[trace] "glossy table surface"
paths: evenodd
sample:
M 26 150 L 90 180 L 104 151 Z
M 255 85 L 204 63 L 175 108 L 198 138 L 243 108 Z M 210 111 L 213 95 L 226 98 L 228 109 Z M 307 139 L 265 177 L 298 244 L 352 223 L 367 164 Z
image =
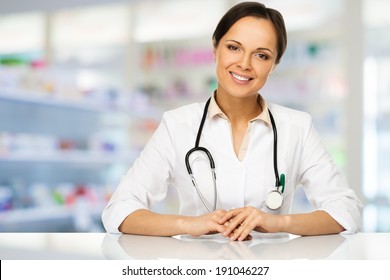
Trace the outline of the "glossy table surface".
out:
M 99 233 L 0 233 L 0 260 L 31 259 L 88 259 L 92 260 L 99 259 L 134 259 L 151 260 L 155 259 L 168 260 L 205 260 L 244 259 L 248 260 L 259 259 L 278 260 L 301 259 L 309 259 L 364 260 L 368 259 L 379 260 L 390 260 L 390 233 L 360 233 L 352 235 L 331 235 L 304 237 L 286 234 L 255 234 L 252 241 L 232 242 L 218 235 L 193 238 L 188 236 L 158 237 Z

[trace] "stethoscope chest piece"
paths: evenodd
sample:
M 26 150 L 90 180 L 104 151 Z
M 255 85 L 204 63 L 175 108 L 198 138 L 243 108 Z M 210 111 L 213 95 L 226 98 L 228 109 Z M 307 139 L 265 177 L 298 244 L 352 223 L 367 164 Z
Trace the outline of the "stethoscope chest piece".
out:
M 282 193 L 278 190 L 274 190 L 270 192 L 269 192 L 266 199 L 266 204 L 268 208 L 272 210 L 276 210 L 280 208 L 282 206 L 283 202 L 283 197 Z

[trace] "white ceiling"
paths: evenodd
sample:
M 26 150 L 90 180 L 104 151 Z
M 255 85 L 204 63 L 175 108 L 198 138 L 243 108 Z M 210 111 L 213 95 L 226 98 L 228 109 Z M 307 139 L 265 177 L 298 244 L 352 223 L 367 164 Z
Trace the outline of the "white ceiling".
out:
M 136 2 L 140 0 L 0 0 L 0 14 L 15 13 L 19 12 L 34 11 L 48 10 L 48 11 L 57 9 L 62 8 L 67 8 L 79 6 L 83 6 L 97 4 L 117 3 L 124 2 L 122 3 L 128 2 L 126 3 Z
M 329 1 L 318 0 L 262 0 L 262 2 L 269 6 L 280 10 L 285 17 L 289 27 L 293 30 L 295 25 L 298 26 L 307 25 L 311 15 L 312 23 L 320 21 L 329 13 L 333 12 L 337 5 L 342 5 L 343 1 L 337 0 L 327 0 Z M 0 0 L 0 14 L 5 14 L 30 11 L 48 11 L 63 8 L 69 8 L 79 6 L 84 6 L 96 4 L 119 3 L 127 3 L 146 2 L 146 0 Z M 390 9 L 390 0 L 362 0 L 363 6 L 363 16 L 365 23 L 371 26 L 385 26 L 390 24 L 390 18 L 387 13 Z M 160 5 L 164 0 L 150 0 L 151 2 L 158 1 Z M 226 0 L 226 2 L 242 2 L 237 0 Z M 303 25 L 302 21 L 307 21 Z

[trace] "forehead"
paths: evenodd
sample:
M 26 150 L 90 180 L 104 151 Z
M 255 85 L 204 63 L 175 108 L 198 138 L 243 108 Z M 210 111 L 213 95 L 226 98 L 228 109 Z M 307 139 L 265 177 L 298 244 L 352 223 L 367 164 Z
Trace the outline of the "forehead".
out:
M 224 35 L 223 40 L 234 40 L 239 42 L 244 45 L 247 44 L 251 45 L 255 45 L 256 48 L 261 47 L 268 47 L 276 50 L 277 37 L 275 29 L 271 21 L 266 19 L 253 17 L 245 17 L 242 18 L 232 25 L 228 32 Z

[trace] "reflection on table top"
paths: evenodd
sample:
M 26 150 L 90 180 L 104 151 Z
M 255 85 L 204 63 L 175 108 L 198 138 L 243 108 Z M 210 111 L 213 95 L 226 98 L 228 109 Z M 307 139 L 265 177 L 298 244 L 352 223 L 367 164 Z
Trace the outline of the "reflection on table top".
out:
M 192 260 L 255 259 L 280 260 L 297 259 L 372 259 L 377 260 L 390 259 L 390 233 L 360 233 L 353 235 L 330 235 L 303 237 L 286 234 L 255 234 L 252 241 L 232 242 L 218 235 L 193 238 L 188 236 L 160 237 L 97 233 L 0 233 L 0 259 L 127 259 L 137 259 Z

